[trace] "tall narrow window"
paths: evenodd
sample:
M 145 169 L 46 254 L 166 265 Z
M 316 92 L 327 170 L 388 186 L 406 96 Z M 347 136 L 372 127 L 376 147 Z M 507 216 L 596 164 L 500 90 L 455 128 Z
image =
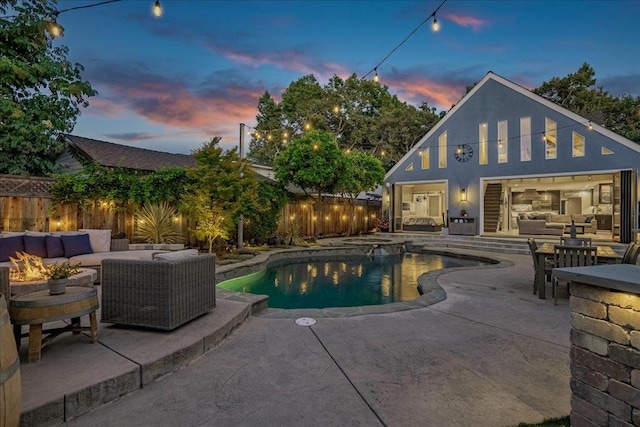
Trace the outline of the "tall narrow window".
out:
M 439 137 L 439 168 L 446 168 L 447 166 L 447 133 L 445 130 Z
M 498 121 L 498 163 L 508 163 L 508 121 Z
M 555 121 L 545 118 L 545 132 L 544 136 L 545 148 L 545 159 L 557 159 L 557 124 Z
M 487 123 L 483 123 L 479 125 L 479 164 L 483 165 L 484 164 L 488 164 L 488 128 Z
M 585 157 L 585 137 L 575 132 L 572 132 L 572 157 Z
M 520 155 L 521 161 L 531 161 L 531 117 L 522 117 L 520 120 Z
M 430 163 L 430 146 L 422 150 L 421 168 L 424 169 L 429 169 Z

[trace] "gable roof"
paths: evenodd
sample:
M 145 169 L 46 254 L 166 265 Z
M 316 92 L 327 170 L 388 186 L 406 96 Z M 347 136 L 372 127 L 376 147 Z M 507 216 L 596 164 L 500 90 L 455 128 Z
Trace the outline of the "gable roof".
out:
M 68 134 L 64 134 L 65 140 L 69 143 L 71 150 L 85 161 L 92 161 L 102 166 L 111 167 L 120 167 L 128 169 L 150 171 L 156 171 L 164 168 L 185 167 L 196 167 L 195 159 L 190 155 L 169 153 L 134 147 L 117 144 Z
M 386 173 L 385 178 L 390 176 L 404 163 L 405 159 L 421 148 L 423 143 L 440 129 L 455 113 L 459 109 L 483 86 L 490 80 L 497 82 L 540 104 L 545 106 L 568 118 L 577 122 L 588 122 L 588 119 L 577 114 L 550 101 L 515 83 L 489 71 L 481 81 L 477 84 L 423 137 Z M 604 136 L 629 148 L 640 153 L 640 145 L 595 123 L 592 123 L 592 131 L 598 132 Z

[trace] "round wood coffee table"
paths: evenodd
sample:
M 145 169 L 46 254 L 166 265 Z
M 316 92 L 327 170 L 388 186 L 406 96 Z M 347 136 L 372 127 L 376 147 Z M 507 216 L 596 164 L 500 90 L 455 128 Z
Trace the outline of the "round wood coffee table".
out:
M 99 306 L 96 288 L 91 287 L 77 286 L 67 286 L 65 294 L 50 295 L 48 290 L 42 290 L 17 296 L 10 300 L 9 311 L 11 321 L 14 325 L 14 336 L 19 350 L 21 338 L 28 335 L 22 333 L 22 325 L 29 325 L 29 353 L 28 362 L 37 362 L 41 356 L 41 349 L 51 340 L 63 332 L 72 332 L 76 335 L 82 331 L 90 331 L 92 344 L 97 341 L 97 328 L 96 311 Z M 71 318 L 71 322 L 68 326 L 43 331 L 43 323 L 58 321 Z M 89 314 L 90 327 L 81 327 L 80 317 Z M 49 334 L 43 339 L 43 333 Z

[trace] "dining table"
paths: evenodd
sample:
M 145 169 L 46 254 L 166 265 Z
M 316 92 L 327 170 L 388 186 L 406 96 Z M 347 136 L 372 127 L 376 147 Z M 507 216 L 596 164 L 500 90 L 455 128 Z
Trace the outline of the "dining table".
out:
M 538 297 L 541 299 L 546 299 L 545 264 L 546 260 L 554 258 L 554 250 L 556 243 L 549 242 L 545 242 L 534 252 L 538 258 L 538 271 L 536 275 L 537 281 Z M 615 252 L 610 246 L 602 245 L 597 245 L 597 250 L 598 264 L 619 264 L 622 260 L 622 256 Z

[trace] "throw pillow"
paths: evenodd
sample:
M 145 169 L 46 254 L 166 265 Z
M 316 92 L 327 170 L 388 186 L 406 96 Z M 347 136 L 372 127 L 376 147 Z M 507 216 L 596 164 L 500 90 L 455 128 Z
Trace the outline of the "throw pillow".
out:
M 16 253 L 25 251 L 23 239 L 22 235 L 17 236 L 5 237 L 0 239 L 0 262 L 5 262 L 10 261 L 9 257 L 16 257 Z
M 64 248 L 62 242 L 61 237 L 57 236 L 45 236 L 45 241 L 47 252 L 48 258 L 57 258 L 64 257 Z
M 110 251 L 111 241 L 111 230 L 89 229 L 79 229 L 78 231 L 87 233 L 89 237 L 90 242 L 93 253 L 108 252 Z
M 586 223 L 590 223 L 594 218 L 594 216 L 586 216 L 584 222 Z
M 26 234 L 28 235 L 23 236 L 25 252 L 31 255 L 34 255 L 43 258 L 47 258 L 48 256 L 46 244 L 45 239 L 45 235 L 38 235 L 40 236 Z
M 93 253 L 90 242 L 88 234 L 81 234 L 77 235 L 64 235 L 60 236 L 64 250 L 64 256 L 68 258 L 78 255 L 84 254 L 88 254 Z
M 167 252 L 159 253 L 154 255 L 154 259 L 160 261 L 173 261 L 186 259 L 198 256 L 198 249 L 188 249 L 184 250 L 172 252 Z

